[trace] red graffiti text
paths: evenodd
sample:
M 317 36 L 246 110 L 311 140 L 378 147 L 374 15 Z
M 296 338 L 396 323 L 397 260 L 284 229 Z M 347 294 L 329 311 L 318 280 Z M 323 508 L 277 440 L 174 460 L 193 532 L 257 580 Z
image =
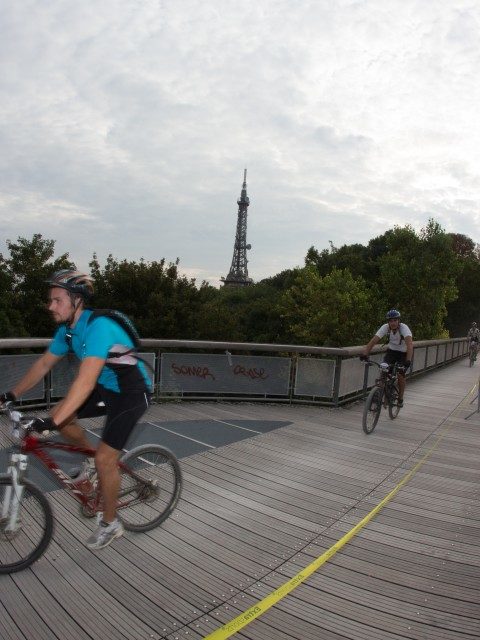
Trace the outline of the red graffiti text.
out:
M 246 368 L 240 365 L 236 365 L 233 370 L 234 375 L 239 375 L 247 377 L 251 379 L 260 379 L 264 380 L 268 378 L 268 376 L 263 368 L 258 369 L 256 368 Z
M 181 365 L 177 365 L 173 362 L 171 366 L 175 374 L 179 375 L 195 377 L 199 377 L 204 379 L 209 378 L 215 381 L 215 376 L 210 372 L 208 367 Z

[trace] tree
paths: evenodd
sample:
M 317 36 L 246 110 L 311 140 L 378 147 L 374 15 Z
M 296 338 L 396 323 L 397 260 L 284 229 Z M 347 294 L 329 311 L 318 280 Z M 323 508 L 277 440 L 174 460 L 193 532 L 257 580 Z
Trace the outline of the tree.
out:
M 4 258 L 0 254 L 0 336 L 4 338 L 11 337 L 24 337 L 26 334 L 21 316 L 14 303 L 13 284 L 13 277 Z
M 452 249 L 457 256 L 462 259 L 467 258 L 479 259 L 479 246 L 470 238 L 462 234 L 455 233 L 451 233 L 447 235 L 451 238 L 452 244 Z
M 339 270 L 335 268 L 323 278 L 313 266 L 298 270 L 295 284 L 284 293 L 280 306 L 290 333 L 290 339 L 295 343 L 328 346 L 346 346 L 365 343 L 371 336 L 372 315 L 376 313 L 378 302 L 361 277 L 355 278 L 348 269 Z
M 312 245 L 308 251 L 305 260 L 305 266 L 315 266 L 320 276 L 325 276 L 334 269 L 343 270 L 348 270 L 352 275 L 357 276 L 365 277 L 368 270 L 369 260 L 369 252 L 368 248 L 360 244 L 347 245 L 337 248 L 330 241 L 330 249 L 323 250 L 319 253 Z
M 460 266 L 460 271 L 456 280 L 456 285 L 458 289 L 458 298 L 447 305 L 448 314 L 446 320 L 446 326 L 452 336 L 456 337 L 465 336 L 473 320 L 480 324 L 480 255 L 479 246 L 466 236 L 461 234 L 449 234 L 452 239 L 453 250 L 457 256 Z
M 448 337 L 443 323 L 447 314 L 447 305 L 457 297 L 456 277 L 459 272 L 459 263 L 452 247 L 452 239 L 446 234 L 438 223 L 431 219 L 418 236 L 411 226 L 397 227 L 386 236 L 387 250 L 379 259 L 380 280 L 387 306 L 399 308 L 411 326 L 415 339 L 430 339 Z
M 20 319 L 21 326 L 16 325 L 21 335 L 28 335 L 34 337 L 46 337 L 50 335 L 54 326 L 46 306 L 48 288 L 45 282 L 52 272 L 65 268 L 75 268 L 74 264 L 69 261 L 67 252 L 53 261 L 55 241 L 44 239 L 41 234 L 34 234 L 31 240 L 19 236 L 16 243 L 7 240 L 7 245 L 11 257 L 2 261 L 6 270 L 12 293 L 12 308 Z
M 110 255 L 107 259 L 105 267 L 101 268 L 95 254 L 90 265 L 95 284 L 94 306 L 116 308 L 129 315 L 136 323 L 140 334 L 145 337 L 159 337 L 167 339 L 191 339 L 197 337 L 196 318 L 200 308 L 200 296 L 194 281 L 178 274 L 178 262 L 166 264 L 164 260 L 149 262 L 142 260 L 138 262 L 118 261 Z

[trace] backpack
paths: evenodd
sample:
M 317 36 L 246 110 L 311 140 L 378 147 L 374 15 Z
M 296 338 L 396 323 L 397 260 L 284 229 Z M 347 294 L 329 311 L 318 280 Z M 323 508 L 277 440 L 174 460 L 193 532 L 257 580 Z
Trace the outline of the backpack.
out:
M 389 329 L 385 337 L 386 339 L 386 344 L 388 345 L 390 342 L 390 337 L 392 333 Z M 400 343 L 399 343 L 400 345 L 403 340 L 404 342 L 404 337 L 402 333 L 401 334 L 400 323 L 399 322 L 398 331 L 400 335 Z
M 134 345 L 130 350 L 121 354 L 116 353 L 112 354 L 108 353 L 108 357 L 120 357 L 120 355 L 130 354 L 131 352 L 136 351 L 140 348 L 140 338 L 138 332 L 130 319 L 123 313 L 117 310 L 111 309 L 94 309 L 87 322 L 87 326 L 94 320 L 99 317 L 107 317 L 113 320 L 122 327 L 123 330 L 127 333 Z
M 138 360 L 142 361 L 149 369 L 153 371 L 153 367 L 145 360 L 136 354 L 141 345 L 138 332 L 130 318 L 120 311 L 112 309 L 94 309 L 87 321 L 87 328 L 92 321 L 99 317 L 107 317 L 119 324 L 130 338 L 134 346 L 124 352 L 109 352 L 106 359 L 118 358 L 126 355 L 130 355 Z M 71 339 L 72 341 L 72 334 L 67 326 L 66 341 L 70 352 L 72 352 Z

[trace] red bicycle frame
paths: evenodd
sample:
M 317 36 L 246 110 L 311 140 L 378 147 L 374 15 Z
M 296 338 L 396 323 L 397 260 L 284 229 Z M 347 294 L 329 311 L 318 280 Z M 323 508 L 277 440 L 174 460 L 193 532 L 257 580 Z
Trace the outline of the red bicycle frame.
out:
M 79 502 L 85 507 L 91 511 L 95 511 L 99 510 L 100 497 L 97 489 L 88 494 L 81 490 L 70 476 L 61 469 L 50 455 L 44 449 L 51 449 L 84 455 L 90 457 L 95 457 L 95 450 L 92 448 L 86 448 L 67 443 L 56 442 L 51 440 L 43 440 L 39 438 L 31 433 L 27 433 L 23 438 L 20 445 L 21 452 L 26 454 L 31 453 L 41 461 L 55 476 L 64 488 Z

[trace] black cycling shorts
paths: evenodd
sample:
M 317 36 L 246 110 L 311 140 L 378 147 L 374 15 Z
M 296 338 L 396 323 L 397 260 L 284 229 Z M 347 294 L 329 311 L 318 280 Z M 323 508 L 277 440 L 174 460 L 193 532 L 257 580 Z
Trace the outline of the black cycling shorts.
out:
M 394 365 L 392 364 L 397 363 L 402 366 L 403 366 L 406 360 L 406 352 L 402 352 L 389 349 L 388 348 L 385 354 L 382 360 L 390 365 Z M 400 370 L 399 373 L 400 375 L 404 375 Z
M 120 394 L 105 389 L 102 385 L 97 385 L 89 397 L 77 412 L 77 419 L 106 416 L 104 427 L 101 440 L 118 451 L 123 449 L 133 429 L 148 407 L 148 397 L 146 393 L 141 391 L 132 391 Z

